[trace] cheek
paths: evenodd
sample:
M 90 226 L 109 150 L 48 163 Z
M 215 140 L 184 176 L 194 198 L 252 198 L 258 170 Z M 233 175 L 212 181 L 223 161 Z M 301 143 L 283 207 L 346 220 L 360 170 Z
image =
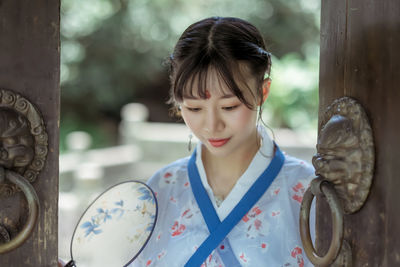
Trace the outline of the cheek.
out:
M 253 128 L 250 126 L 254 126 L 255 128 L 257 115 L 256 111 L 251 110 L 247 109 L 245 109 L 235 114 L 235 124 L 237 128 L 247 129 L 248 128 Z
M 194 116 L 194 115 L 187 112 L 182 111 L 181 114 L 184 121 L 186 125 L 190 128 L 192 132 L 196 132 L 199 127 L 200 127 L 199 124 L 200 120 Z

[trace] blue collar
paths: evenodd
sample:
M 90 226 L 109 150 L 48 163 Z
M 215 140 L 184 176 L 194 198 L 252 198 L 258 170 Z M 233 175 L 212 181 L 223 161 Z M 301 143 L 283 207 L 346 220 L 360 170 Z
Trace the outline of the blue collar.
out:
M 267 190 L 275 178 L 279 174 L 284 162 L 284 156 L 277 145 L 275 143 L 275 152 L 274 157 L 263 173 L 259 176 L 240 201 L 233 209 L 225 219 L 221 222 L 203 185 L 196 165 L 196 151 L 193 152 L 188 164 L 188 169 L 189 179 L 194 196 L 209 230 L 210 234 L 188 261 L 185 266 L 200 266 L 211 253 L 225 238 L 231 230 L 246 214 L 257 202 Z

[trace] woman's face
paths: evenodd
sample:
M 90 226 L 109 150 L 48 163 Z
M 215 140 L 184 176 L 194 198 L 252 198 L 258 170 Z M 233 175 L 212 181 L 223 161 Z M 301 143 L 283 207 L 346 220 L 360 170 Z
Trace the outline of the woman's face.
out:
M 215 71 L 211 69 L 207 78 L 206 86 L 207 90 L 207 99 L 202 99 L 195 93 L 193 97 L 186 96 L 181 103 L 181 114 L 186 124 L 197 138 L 202 142 L 207 150 L 215 156 L 226 156 L 235 153 L 245 153 L 249 151 L 253 151 L 258 146 L 256 125 L 257 115 L 257 108 L 250 109 L 235 96 L 220 79 Z M 243 91 L 244 97 L 248 100 L 252 99 L 251 93 L 245 89 Z M 255 81 L 248 81 L 248 85 L 255 91 L 256 84 Z M 257 107 L 255 100 L 253 106 Z M 240 88 L 246 88 L 245 86 Z

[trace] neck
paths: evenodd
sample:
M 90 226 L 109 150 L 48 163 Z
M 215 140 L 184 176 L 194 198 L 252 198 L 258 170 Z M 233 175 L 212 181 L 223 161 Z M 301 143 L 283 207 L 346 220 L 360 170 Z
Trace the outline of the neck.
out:
M 241 177 L 248 167 L 259 148 L 260 141 L 258 134 L 253 138 L 254 142 L 241 149 L 239 149 L 234 153 L 224 156 L 218 156 L 211 154 L 203 145 L 202 154 L 202 159 L 208 182 L 212 189 L 215 195 L 223 199 L 227 196 L 234 186 L 239 178 Z

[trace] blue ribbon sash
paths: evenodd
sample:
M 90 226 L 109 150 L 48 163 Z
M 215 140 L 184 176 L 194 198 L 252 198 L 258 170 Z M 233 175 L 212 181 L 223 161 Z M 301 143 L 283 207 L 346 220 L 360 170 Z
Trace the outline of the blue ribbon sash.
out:
M 188 164 L 188 169 L 189 179 L 194 196 L 209 230 L 210 234 L 191 257 L 185 265 L 185 267 L 200 266 L 218 245 L 223 241 L 224 247 L 224 251 L 230 250 L 232 253 L 219 253 L 226 266 L 241 266 L 237 259 L 234 255 L 228 240 L 226 237 L 233 228 L 247 213 L 257 202 L 267 190 L 275 178 L 279 174 L 284 162 L 284 156 L 277 145 L 275 145 L 276 150 L 273 158 L 269 165 L 248 190 L 239 202 L 222 222 L 221 222 L 203 185 L 196 165 L 196 149 L 193 153 Z

